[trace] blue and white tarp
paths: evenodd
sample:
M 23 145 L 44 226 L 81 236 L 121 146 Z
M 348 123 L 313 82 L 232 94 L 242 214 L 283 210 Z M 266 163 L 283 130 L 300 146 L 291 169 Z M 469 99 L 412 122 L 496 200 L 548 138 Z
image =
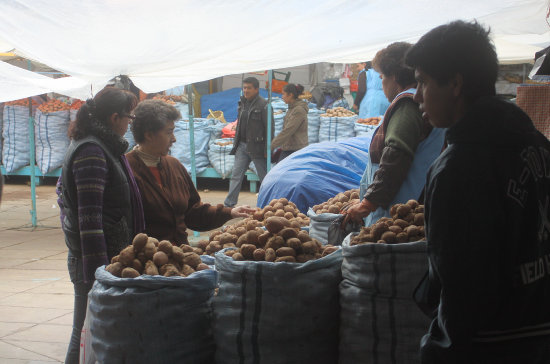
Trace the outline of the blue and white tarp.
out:
M 359 116 L 355 115 L 350 117 L 320 117 L 319 142 L 330 141 L 337 141 L 353 137 L 355 136 L 354 125 Z

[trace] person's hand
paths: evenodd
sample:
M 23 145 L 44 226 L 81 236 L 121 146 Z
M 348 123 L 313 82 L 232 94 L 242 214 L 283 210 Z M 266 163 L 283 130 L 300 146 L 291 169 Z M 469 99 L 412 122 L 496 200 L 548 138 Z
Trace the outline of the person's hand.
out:
M 369 215 L 373 210 L 372 206 L 371 206 L 363 200 L 363 201 L 354 204 L 350 204 L 344 207 L 341 211 L 344 216 L 341 226 L 342 229 L 345 229 L 346 225 L 350 223 L 354 223 L 363 226 L 363 219 Z
M 359 108 L 358 107 L 355 103 L 352 107 L 353 110 L 357 112 Z
M 256 211 L 256 209 L 251 207 L 247 205 L 241 205 L 243 206 L 239 206 L 232 208 L 231 213 L 232 218 L 247 217 L 248 217 Z

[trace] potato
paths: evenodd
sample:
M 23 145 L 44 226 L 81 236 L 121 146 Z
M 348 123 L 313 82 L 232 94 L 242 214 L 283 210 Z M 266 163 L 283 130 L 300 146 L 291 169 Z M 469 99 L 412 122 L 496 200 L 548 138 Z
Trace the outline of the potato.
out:
M 400 226 L 396 225 L 393 225 L 389 227 L 389 231 L 393 232 L 393 233 L 397 234 L 403 231 L 403 230 Z
M 229 234 L 230 235 L 236 235 L 236 229 L 234 227 L 231 227 L 227 228 L 225 232 Z
M 219 242 L 215 241 L 213 241 L 207 246 L 206 251 L 206 253 L 209 254 L 213 254 L 218 251 L 222 249 L 222 247 Z
M 285 228 L 280 231 L 279 231 L 278 235 L 282 237 L 286 240 L 290 238 L 294 238 L 298 236 L 298 232 L 296 229 L 289 227 L 287 228 Z
M 193 252 L 199 255 L 203 255 L 204 254 L 204 250 L 198 247 L 194 247 L 192 251 Z
M 353 191 L 350 195 L 350 199 L 359 199 L 359 192 L 351 190 Z
M 315 259 L 314 255 L 302 254 L 300 254 L 296 256 L 296 262 L 300 263 L 304 263 L 311 260 Z
M 106 271 L 117 277 L 121 277 L 121 273 L 123 269 L 123 267 L 122 263 L 118 262 L 116 262 L 106 266 Z
M 424 224 L 424 213 L 415 213 L 413 221 L 414 225 L 421 226 L 425 225 Z
M 361 237 L 360 237 L 359 241 L 362 242 L 368 243 L 372 243 L 376 242 L 375 236 L 371 234 L 367 234 Z
M 396 235 L 394 232 L 390 231 L 385 231 L 381 236 L 381 240 L 384 240 L 386 243 L 391 244 L 396 242 Z
M 289 213 L 292 213 L 294 216 L 295 210 L 292 206 L 288 205 L 287 205 L 282 209 L 286 212 L 285 213 L 291 212 Z
M 322 254 L 323 257 L 328 255 L 338 250 L 338 247 L 334 246 L 326 246 L 323 251 Z
M 296 252 L 293 248 L 287 247 L 282 247 L 278 249 L 277 248 L 276 253 L 277 257 L 288 256 L 296 256 Z
M 409 223 L 404 220 L 400 219 L 396 219 L 394 222 L 394 225 L 396 225 L 404 229 L 408 226 L 409 226 Z
M 286 262 L 295 263 L 296 261 L 295 257 L 293 256 L 283 256 L 275 259 L 275 262 Z
M 223 233 L 220 231 L 216 231 L 212 233 L 211 233 L 209 237 L 209 242 L 213 241 L 214 240 L 218 240 L 217 237 Z M 203 241 L 199 241 L 199 245 L 201 242 Z
M 165 275 L 165 273 L 169 270 L 174 270 L 178 272 L 179 275 L 179 271 L 175 265 L 168 263 L 163 265 L 159 268 L 159 271 L 160 275 Z
M 210 269 L 210 268 L 207 264 L 203 263 L 201 263 L 196 267 L 196 271 L 200 271 Z
M 248 234 L 246 233 L 240 236 L 235 244 L 238 247 L 240 247 L 244 244 L 248 244 Z
M 135 270 L 139 272 L 139 274 L 142 274 L 143 270 L 143 265 L 140 260 L 136 259 L 134 259 L 134 260 L 131 267 L 135 269 Z
M 296 251 L 300 251 L 302 247 L 302 243 L 299 238 L 289 238 L 286 242 L 286 243 L 288 246 Z
M 239 252 L 239 250 L 233 249 L 234 250 L 229 250 L 224 252 L 224 253 L 226 256 L 230 256 L 230 257 L 234 255 L 234 254 Z
M 301 224 L 295 219 L 293 219 L 290 224 L 290 225 L 293 229 L 300 230 L 301 226 Z
M 227 243 L 229 244 L 225 244 L 222 246 L 222 250 L 223 249 L 229 248 L 236 247 L 236 245 L 232 243 Z
M 165 253 L 161 251 L 157 251 L 154 255 L 153 257 L 153 261 L 156 265 L 160 267 L 168 263 L 169 258 L 168 257 Z
M 120 253 L 119 258 L 119 262 L 123 264 L 125 266 L 131 266 L 133 261 L 135 258 L 134 247 L 131 245 L 123 249 Z
M 412 211 L 413 210 L 417 207 L 418 207 L 419 203 L 415 200 L 412 200 L 412 199 L 408 201 L 407 202 L 406 204 L 411 207 Z
M 240 247 L 240 251 L 244 258 L 248 260 L 252 260 L 253 259 L 253 255 L 254 251 L 258 248 L 255 245 L 251 244 L 244 244 Z
M 285 211 L 283 210 L 284 208 L 284 204 L 280 203 L 282 202 L 278 202 L 273 205 L 273 208 L 276 212 L 277 210 L 281 210 Z
M 155 246 L 156 247 L 157 247 L 159 243 L 158 239 L 152 237 L 148 237 L 148 242 L 150 242 L 154 244 Z
M 400 217 L 404 217 L 408 215 L 411 211 L 411 207 L 410 206 L 405 204 L 400 204 L 402 205 L 399 205 L 396 211 L 397 213 Z
M 266 232 L 258 236 L 258 246 L 261 247 L 265 247 L 266 243 L 267 243 L 268 239 L 272 237 L 272 235 L 270 232 Z
M 247 232 L 246 228 L 241 226 L 241 227 L 236 228 L 235 231 L 236 231 L 236 235 L 240 237 L 241 236 Z
M 274 213 L 275 216 L 280 217 L 284 217 L 285 213 L 284 210 L 280 209 L 278 210 Z
M 266 253 L 264 249 L 259 248 L 259 249 L 254 250 L 253 255 L 253 259 L 256 261 L 264 261 L 265 259 Z
M 153 242 L 154 241 L 149 240 L 148 241 L 145 246 L 143 251 L 147 259 L 152 259 L 153 255 L 157 252 L 157 249 Z
M 268 241 L 265 246 L 267 248 L 271 248 L 275 250 L 285 246 L 285 242 L 283 237 L 279 236 L 272 236 Z
M 166 277 L 180 276 L 182 275 L 178 270 L 174 268 L 175 269 L 170 269 L 165 272 L 164 275 Z
M 318 249 L 318 247 L 316 243 L 312 240 L 313 241 L 304 242 L 302 245 L 302 250 L 304 253 L 305 254 L 313 254 L 317 253 Z
M 249 244 L 253 244 L 256 245 L 258 244 L 258 240 L 260 233 L 256 230 L 255 229 L 247 232 L 247 240 Z M 263 230 L 262 228 L 262 232 L 263 234 Z
M 297 238 L 303 243 L 309 241 L 311 241 L 311 237 L 309 235 L 306 231 L 299 231 L 297 235 Z
M 288 204 L 289 202 L 287 198 L 283 197 L 279 199 L 279 202 L 284 206 Z
M 377 241 L 380 237 L 381 237 L 383 233 L 389 230 L 388 226 L 384 223 L 383 222 L 381 223 L 377 223 L 371 227 L 371 233 Z
M 403 243 L 408 241 L 408 234 L 405 232 L 401 232 L 396 235 L 396 242 L 399 243 Z
M 169 257 L 171 256 L 172 252 L 172 243 L 166 240 L 161 240 L 163 241 L 160 241 L 158 246 L 157 249 L 158 251 L 162 251 L 163 252 Z
M 172 252 L 171 256 L 177 261 L 181 263 L 183 260 L 184 253 L 182 249 L 180 247 L 176 246 L 172 246 Z M 192 248 L 191 249 L 192 251 Z
M 205 250 L 208 245 L 211 242 L 208 240 L 199 240 L 201 241 L 197 242 L 197 247 L 202 248 L 200 249 Z M 185 244 L 183 244 L 179 247 L 185 252 L 187 252 L 183 245 Z
M 266 211 L 268 212 L 264 213 L 264 219 L 266 219 L 274 216 L 274 212 L 272 211 Z
M 267 218 L 265 224 L 267 230 L 272 233 L 275 234 L 282 230 L 283 228 L 288 227 L 290 226 L 290 222 L 287 219 L 275 216 Z
M 121 275 L 122 278 L 135 278 L 139 276 L 140 275 L 138 271 L 133 268 L 127 267 L 122 270 Z
M 241 253 L 237 252 L 232 255 L 233 260 L 238 261 L 244 261 L 245 259 L 243 255 Z
M 190 266 L 186 264 L 184 264 L 182 269 L 182 273 L 184 276 L 188 276 L 195 272 L 195 269 L 194 269 Z
M 285 212 L 283 216 L 285 218 L 289 220 L 293 218 L 294 218 L 294 214 L 291 212 Z
M 188 265 L 195 269 L 202 261 L 201 262 L 200 256 L 193 252 L 189 252 L 191 253 L 184 253 L 183 260 L 183 264 L 187 264 Z
M 149 260 L 145 255 L 144 251 L 142 251 L 138 253 L 137 252 L 136 257 L 142 264 L 144 266 L 147 261 Z
M 276 254 L 275 250 L 271 248 L 267 248 L 265 251 L 265 260 L 269 262 L 274 262 L 276 258 Z
M 253 216 L 253 219 L 260 221 L 262 221 L 264 217 L 264 212 L 260 211 L 262 210 L 257 210 L 259 211 L 254 212 L 252 218 Z
M 228 233 L 223 233 L 219 235 L 217 240 L 221 245 L 229 243 L 236 243 L 237 238 L 236 235 L 232 235 Z
M 386 241 L 381 239 L 376 242 L 379 244 L 386 244 Z
M 119 262 L 119 260 L 120 256 L 118 255 L 114 256 L 111 259 L 111 264 L 114 263 Z
M 416 213 L 424 213 L 424 205 L 420 205 L 413 211 Z
M 147 235 L 143 233 L 138 233 L 134 238 L 132 244 L 134 246 L 134 250 L 135 252 L 139 252 L 143 250 L 148 240 L 148 236 Z
M 150 260 L 146 262 L 143 274 L 152 275 L 159 275 L 159 272 L 157 267 L 154 263 L 154 262 Z
M 404 229 L 404 230 L 407 234 L 409 238 L 414 237 L 418 235 L 419 235 L 419 231 L 418 227 L 414 225 L 411 225 Z

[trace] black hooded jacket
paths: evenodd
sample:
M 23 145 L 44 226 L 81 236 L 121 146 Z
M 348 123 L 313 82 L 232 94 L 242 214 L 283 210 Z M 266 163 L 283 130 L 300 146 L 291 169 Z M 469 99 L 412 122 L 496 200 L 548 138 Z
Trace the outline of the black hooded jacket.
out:
M 480 99 L 458 123 L 447 131 L 448 147 L 430 168 L 427 178 L 425 208 L 431 285 L 441 287 L 437 314 L 421 344 L 422 363 L 550 363 L 550 142 L 536 130 L 528 116 L 514 104 L 495 97 Z

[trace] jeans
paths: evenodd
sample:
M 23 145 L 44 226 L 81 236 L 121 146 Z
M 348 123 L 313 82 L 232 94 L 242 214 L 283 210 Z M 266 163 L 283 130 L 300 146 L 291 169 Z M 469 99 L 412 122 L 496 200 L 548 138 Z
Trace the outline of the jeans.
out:
M 69 252 L 68 261 L 68 268 L 70 277 L 74 287 L 74 303 L 73 324 L 73 328 L 65 360 L 65 364 L 79 364 L 79 359 L 80 342 L 81 332 L 86 314 L 88 293 L 94 283 L 85 283 L 83 280 L 83 268 L 81 258 L 77 258 Z
M 261 183 L 267 173 L 267 158 L 252 158 L 248 152 L 246 143 L 241 142 L 238 146 L 235 155 L 235 160 L 229 187 L 229 192 L 224 202 L 224 206 L 233 207 L 237 204 L 243 178 L 248 167 L 251 161 L 254 163 L 256 169 Z

